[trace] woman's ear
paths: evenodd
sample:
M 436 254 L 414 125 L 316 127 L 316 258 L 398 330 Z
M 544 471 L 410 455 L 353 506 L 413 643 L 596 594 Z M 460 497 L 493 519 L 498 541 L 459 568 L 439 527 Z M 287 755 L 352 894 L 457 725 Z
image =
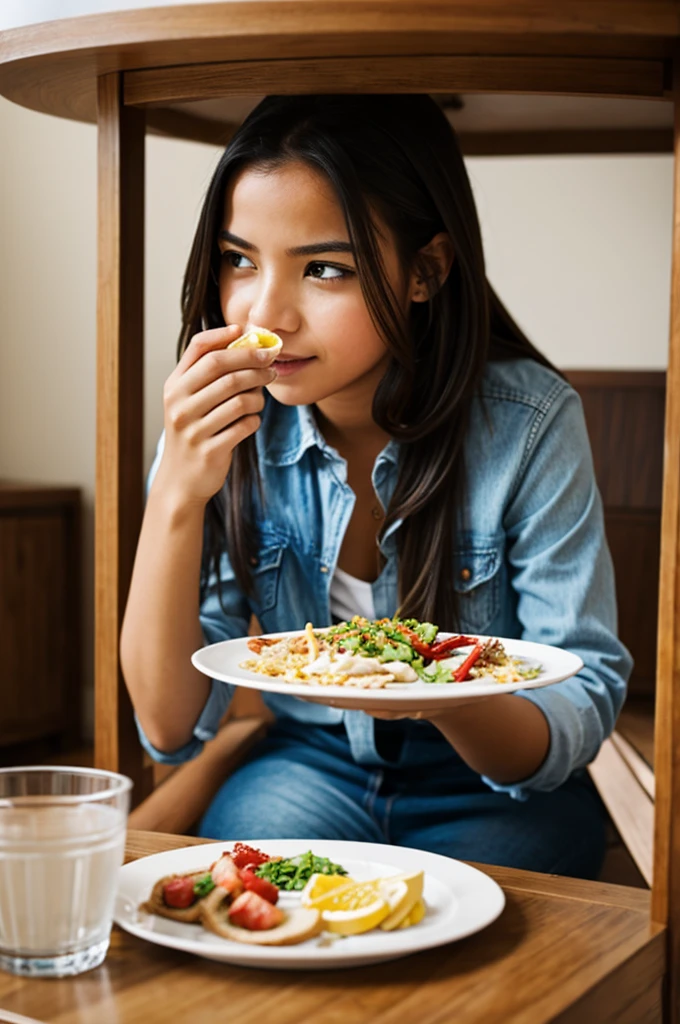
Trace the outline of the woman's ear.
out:
M 453 244 L 449 235 L 445 232 L 440 232 L 432 238 L 430 242 L 419 251 L 416 268 L 411 273 L 409 285 L 409 299 L 413 302 L 426 302 L 442 287 L 450 272 L 455 256 Z M 426 275 L 423 270 L 423 266 L 427 266 L 429 271 Z

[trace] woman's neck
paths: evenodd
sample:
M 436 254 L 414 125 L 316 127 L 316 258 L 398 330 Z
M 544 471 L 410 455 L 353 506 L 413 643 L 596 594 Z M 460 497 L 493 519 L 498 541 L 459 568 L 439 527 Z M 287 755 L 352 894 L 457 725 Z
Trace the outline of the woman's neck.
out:
M 372 415 L 372 409 L 377 380 L 366 380 L 359 383 L 364 386 L 356 387 L 331 395 L 315 404 L 314 408 L 318 426 L 326 441 L 346 458 L 349 453 L 361 451 L 374 453 L 374 458 L 383 449 L 390 439 L 389 435 L 376 424 Z
M 330 445 L 346 458 L 357 452 L 362 452 L 373 461 L 389 441 L 391 437 L 377 425 L 372 417 L 370 404 L 362 409 L 354 406 L 343 409 L 329 408 L 325 400 L 314 407 L 317 424 L 326 441 Z

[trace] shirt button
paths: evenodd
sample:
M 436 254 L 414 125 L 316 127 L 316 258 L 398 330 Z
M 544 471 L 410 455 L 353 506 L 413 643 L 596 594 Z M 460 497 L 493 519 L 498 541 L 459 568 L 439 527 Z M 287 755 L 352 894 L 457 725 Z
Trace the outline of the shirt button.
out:
M 328 567 L 329 566 L 323 565 L 320 567 L 320 571 L 323 573 L 328 573 L 329 570 Z
M 249 558 L 249 561 L 251 566 L 257 566 L 259 561 L 257 557 L 253 556 Z
M 466 582 L 470 580 L 472 574 L 470 568 L 463 568 L 460 572 L 460 579 Z

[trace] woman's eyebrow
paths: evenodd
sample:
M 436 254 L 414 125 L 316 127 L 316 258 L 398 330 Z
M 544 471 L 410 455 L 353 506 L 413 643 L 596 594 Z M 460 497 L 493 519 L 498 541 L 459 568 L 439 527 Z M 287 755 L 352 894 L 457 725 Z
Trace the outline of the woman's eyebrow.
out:
M 258 253 L 259 251 L 257 247 L 225 229 L 221 229 L 219 235 L 219 241 L 225 241 L 244 249 Z
M 351 243 L 338 240 L 330 240 L 286 249 L 286 255 L 293 257 L 319 255 L 327 253 L 342 253 L 353 254 L 353 249 Z M 251 252 L 258 253 L 257 247 L 223 228 L 219 234 L 219 240 L 224 241 Z
M 319 255 L 330 252 L 335 253 L 344 253 L 353 254 L 353 248 L 351 243 L 337 240 L 332 240 L 300 246 L 286 250 L 286 254 L 290 256 L 302 256 Z

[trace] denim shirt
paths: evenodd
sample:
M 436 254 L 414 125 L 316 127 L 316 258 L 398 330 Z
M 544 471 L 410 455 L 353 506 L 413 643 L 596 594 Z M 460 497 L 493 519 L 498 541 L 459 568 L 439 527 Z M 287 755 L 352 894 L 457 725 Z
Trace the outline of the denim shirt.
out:
M 582 672 L 567 681 L 518 694 L 540 707 L 550 726 L 550 743 L 547 757 L 532 777 L 508 786 L 484 779 L 491 788 L 524 800 L 530 790 L 552 790 L 589 763 L 612 730 L 623 701 L 633 661 L 618 639 L 613 569 L 604 534 L 602 511 L 580 399 L 567 382 L 531 359 L 490 363 L 473 404 L 465 448 L 466 502 L 451 518 L 455 539 L 450 579 L 459 596 L 460 620 L 456 623 L 439 623 L 440 629 L 526 639 L 576 652 L 585 663 Z M 324 441 L 309 407 L 286 407 L 269 397 L 256 438 L 265 503 L 259 514 L 260 550 L 254 571 L 255 597 L 245 599 L 226 554 L 221 559 L 222 609 L 214 573 L 202 596 L 200 617 L 206 644 L 245 635 L 253 611 L 265 632 L 298 630 L 309 620 L 319 627 L 330 623 L 329 588 L 343 538 L 356 498 L 348 485 L 346 462 Z M 373 719 L 363 712 L 329 708 L 293 697 L 266 693 L 263 699 L 276 716 L 316 725 L 345 724 L 352 756 L 360 764 L 380 766 L 388 764 L 376 750 Z M 186 746 L 168 753 L 154 748 L 138 725 L 143 746 L 156 760 L 175 764 L 193 757 L 214 736 L 234 687 L 213 679 L 209 697 Z M 398 766 L 438 764 L 451 756 L 451 746 L 431 723 L 409 720 Z M 385 565 L 372 586 L 376 617 L 392 616 L 397 608 L 397 521 L 380 542 Z M 386 509 L 397 480 L 399 444 L 391 440 L 376 459 L 372 475 L 375 493 Z M 163 448 L 163 437 L 148 479 L 153 479 Z

